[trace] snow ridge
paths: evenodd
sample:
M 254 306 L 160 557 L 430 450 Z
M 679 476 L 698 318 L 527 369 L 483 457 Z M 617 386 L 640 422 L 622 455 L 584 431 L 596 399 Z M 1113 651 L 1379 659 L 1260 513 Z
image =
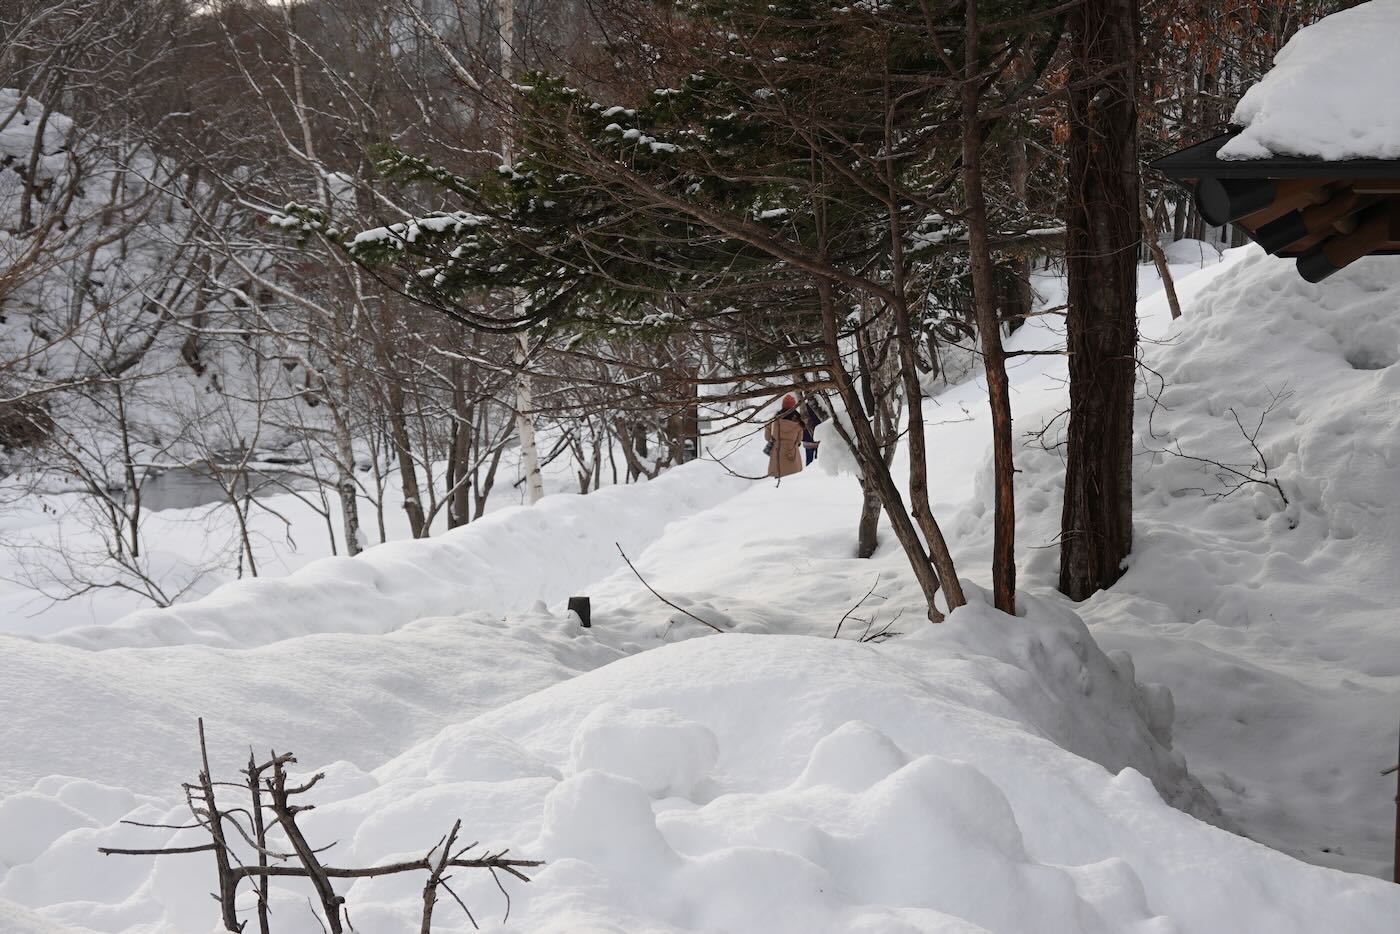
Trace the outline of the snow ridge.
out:
M 50 642 L 90 649 L 184 645 L 252 647 L 314 633 L 387 633 L 416 619 L 481 611 L 498 612 L 521 611 L 539 601 L 553 603 L 614 570 L 619 561 L 614 541 L 634 555 L 661 535 L 669 522 L 714 505 L 742 490 L 748 482 L 734 477 L 716 463 L 699 461 L 676 468 L 647 483 L 603 488 L 588 495 L 551 495 L 532 507 L 507 507 L 452 531 L 428 539 L 385 542 L 356 557 L 323 558 L 282 578 L 258 578 L 229 583 L 204 598 L 166 608 L 137 611 L 112 625 L 71 628 L 48 638 Z

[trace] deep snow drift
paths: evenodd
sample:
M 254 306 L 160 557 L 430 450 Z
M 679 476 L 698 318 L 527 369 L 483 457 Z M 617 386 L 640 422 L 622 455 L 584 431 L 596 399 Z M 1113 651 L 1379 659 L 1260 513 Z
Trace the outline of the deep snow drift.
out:
M 1377 875 L 1390 875 L 1394 782 L 1378 773 L 1394 763 L 1400 679 L 1400 633 L 1393 621 L 1400 598 L 1400 366 L 1400 259 L 1366 258 L 1323 287 L 1304 283 L 1288 265 L 1252 247 L 1231 252 L 1228 264 L 1202 288 L 1160 346 L 1147 346 L 1137 424 L 1135 546 L 1126 578 L 1080 607 L 1101 646 L 1130 651 L 1141 674 L 1172 686 L 1178 712 L 1177 737 L 1193 770 L 1245 832 L 1312 861 Z M 1018 452 L 1022 587 L 1051 589 L 1056 571 L 1055 537 L 1063 479 L 1058 452 L 1031 445 Z M 966 514 L 954 530 L 970 559 L 990 549 L 990 517 Z M 1231 469 L 1281 486 L 1244 482 Z M 1035 417 L 1022 418 L 1026 431 L 1038 426 Z M 1257 432 L 1257 453 L 1245 435 Z
M 1139 422 L 1138 545 L 1129 575 L 1112 591 L 1074 609 L 1050 592 L 1061 467 L 1055 450 L 1019 450 L 1023 605 L 1019 619 L 993 612 L 973 582 L 985 579 L 988 538 L 985 401 L 975 382 L 931 400 L 932 481 L 974 602 L 937 628 L 922 623 L 918 592 L 891 537 L 871 561 L 851 559 L 859 497 L 852 480 L 809 471 L 778 484 L 741 484 L 706 463 L 679 468 L 654 484 L 552 501 L 413 546 L 411 572 L 397 546 L 292 575 L 126 622 L 113 636 L 124 648 L 97 649 L 92 631 L 43 640 L 1 639 L 0 744 L 0 930 L 82 929 L 139 934 L 216 930 L 208 856 L 98 857 L 96 847 L 198 843 L 197 834 L 117 826 L 119 818 L 177 823 L 185 812 L 176 784 L 198 769 L 192 718 L 206 716 L 216 774 L 234 778 L 251 745 L 296 750 L 306 771 L 326 770 L 305 828 L 339 866 L 421 857 L 459 816 L 470 839 L 548 861 L 530 885 L 511 884 L 511 919 L 492 880 L 459 873 L 453 883 L 487 931 L 960 932 L 1390 932 L 1400 911 L 1400 887 L 1299 861 L 1214 825 L 1221 823 L 1317 860 L 1378 873 L 1390 791 L 1377 773 L 1393 752 L 1398 636 L 1382 625 L 1395 559 L 1400 430 L 1394 398 L 1400 263 L 1366 260 L 1320 287 L 1298 283 L 1289 265 L 1242 250 L 1180 284 L 1187 315 L 1169 329 L 1160 296 L 1142 302 L 1149 371 Z M 344 883 L 352 919 L 361 931 L 415 930 L 422 878 Z M 1253 456 L 1228 409 L 1249 427 L 1289 383 L 1257 440 L 1290 505 L 1270 486 L 1216 498 L 1217 472 L 1165 450 L 1247 465 Z M 1038 426 L 1063 403 L 1063 359 L 1027 356 L 1016 371 L 1018 433 Z M 300 885 L 276 886 L 273 902 L 278 934 L 319 931 Z M 651 585 L 724 634 L 662 606 L 610 552 L 619 538 Z M 592 596 L 595 627 L 581 630 L 556 601 L 571 591 Z M 421 615 L 417 620 L 400 574 L 431 575 Z M 535 609 L 512 603 L 521 580 L 552 581 Z M 1052 346 L 1057 337 L 1042 321 L 1012 339 L 1021 348 Z M 468 919 L 447 903 L 434 930 L 469 931 Z M 855 640 L 885 627 L 905 634 L 878 645 Z M 1333 830 L 1347 854 L 1320 852 Z

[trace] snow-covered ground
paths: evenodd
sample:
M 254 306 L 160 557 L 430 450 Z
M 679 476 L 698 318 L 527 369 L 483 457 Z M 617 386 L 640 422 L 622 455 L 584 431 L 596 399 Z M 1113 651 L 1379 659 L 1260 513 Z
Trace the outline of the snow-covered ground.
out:
M 991 610 L 983 595 L 990 544 L 985 392 L 975 380 L 930 400 L 931 481 L 973 602 L 937 628 L 922 621 L 918 592 L 890 535 L 873 560 L 852 559 L 859 494 L 852 479 L 809 470 L 780 484 L 739 482 L 713 463 L 687 464 L 650 483 L 504 511 L 440 539 L 375 547 L 360 558 L 319 562 L 279 580 L 246 581 L 174 610 L 139 613 L 117 625 L 0 640 L 0 931 L 194 932 L 218 929 L 209 856 L 99 857 L 95 847 L 199 843 L 198 833 L 119 826 L 120 818 L 170 824 L 188 818 L 178 786 L 199 769 L 193 718 L 205 717 L 215 775 L 235 779 L 251 747 L 295 750 L 305 771 L 326 771 L 304 826 L 336 866 L 421 857 L 460 816 L 467 837 L 547 861 L 528 885 L 510 882 L 511 918 L 491 878 L 459 873 L 453 884 L 485 930 L 816 932 L 1391 932 L 1400 913 L 1400 887 L 1326 867 L 1383 873 L 1392 786 L 1377 773 L 1393 758 L 1400 637 L 1391 620 L 1400 536 L 1400 367 L 1400 260 L 1367 259 L 1318 287 L 1299 282 L 1290 266 L 1246 249 L 1177 282 L 1187 312 L 1176 326 L 1149 286 L 1140 309 L 1146 344 L 1133 567 L 1118 587 L 1076 607 L 1052 593 L 1062 468 L 1054 448 L 1018 451 L 1022 608 L 1015 619 Z M 341 882 L 357 931 L 416 931 L 422 877 Z M 1014 371 L 1018 433 L 1037 428 L 1064 405 L 1063 358 L 1030 355 Z M 1247 465 L 1255 458 L 1230 409 L 1249 430 L 1272 402 L 1257 442 L 1281 491 L 1254 483 L 1234 493 L 1191 456 Z M 273 887 L 278 934 L 318 931 L 303 884 Z M 660 604 L 615 554 L 620 540 L 652 587 L 723 633 Z M 1042 317 L 1012 338 L 1023 350 L 1055 346 L 1055 327 Z M 573 592 L 592 597 L 594 627 L 585 631 L 561 607 Z M 469 931 L 467 916 L 440 903 L 435 931 Z M 887 625 L 903 635 L 877 645 L 858 639 Z
M 102 499 L 62 488 L 28 492 L 32 477 L 20 475 L 0 479 L 0 633 L 43 637 L 81 627 L 103 627 L 153 606 L 148 595 L 112 584 L 133 582 L 130 575 L 73 573 L 68 563 L 84 572 L 105 562 L 111 534 Z M 204 474 L 175 472 L 175 489 L 161 489 L 171 471 L 144 482 L 141 530 L 144 564 L 181 606 L 232 582 L 236 590 L 251 581 L 243 562 L 239 561 L 240 531 L 237 517 L 221 489 Z M 258 579 L 274 579 L 345 552 L 337 493 L 299 480 L 298 467 L 279 477 L 279 465 L 265 465 L 267 480 L 245 508 L 249 544 L 255 557 Z M 398 492 L 399 474 L 390 471 L 379 504 L 362 488 L 357 502 L 364 529 L 375 539 L 382 520 L 386 544 L 411 540 L 410 525 Z M 520 478 L 518 446 L 507 449 L 484 508 L 494 527 L 495 513 L 521 506 L 525 495 Z M 560 456 L 542 468 L 546 489 L 565 497 L 578 491 L 573 461 Z M 511 582 L 512 605 L 526 605 L 563 584 L 540 579 Z M 696 508 L 713 496 L 727 496 L 739 487 L 721 482 L 706 485 L 678 507 L 668 506 L 655 514 L 663 520 L 678 508 Z M 446 510 L 439 510 L 429 525 L 435 537 L 448 532 Z M 457 591 L 454 599 L 469 605 L 489 582 L 476 581 L 472 595 Z M 84 592 L 74 581 L 78 577 L 99 579 L 109 584 Z M 594 526 L 609 514 L 600 504 L 612 501 L 609 493 L 586 520 Z M 410 604 L 395 619 L 423 615 L 424 605 Z M 733 444 L 719 438 L 713 446 L 722 456 Z M 190 499 L 199 505 L 165 505 L 165 500 Z M 624 509 L 650 503 L 645 492 Z M 540 431 L 543 445 L 553 443 L 553 431 Z M 506 526 L 509 530 L 532 520 L 516 520 Z M 577 563 L 577 554 L 563 558 L 566 565 Z M 606 476 L 599 481 L 604 489 L 613 482 Z M 367 476 L 361 476 L 366 488 L 374 482 Z M 545 509 L 564 508 L 558 501 Z M 493 599 L 489 605 L 507 608 Z

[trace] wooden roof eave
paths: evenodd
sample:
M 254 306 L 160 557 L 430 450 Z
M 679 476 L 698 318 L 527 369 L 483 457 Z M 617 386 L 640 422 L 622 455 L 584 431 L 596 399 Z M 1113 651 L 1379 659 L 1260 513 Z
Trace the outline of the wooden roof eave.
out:
M 1220 148 L 1240 132 L 1241 128 L 1234 129 L 1155 160 L 1149 166 L 1176 182 L 1183 182 L 1208 177 L 1227 179 L 1348 178 L 1400 179 L 1400 160 L 1355 159 L 1330 161 L 1312 158 L 1279 156 L 1259 159 L 1237 160 L 1220 159 L 1217 154 Z
M 1154 161 L 1151 166 L 1169 178 L 1193 190 L 1198 208 L 1212 226 L 1234 223 L 1273 255 L 1297 257 L 1299 273 L 1309 281 L 1318 282 L 1364 255 L 1400 253 L 1400 160 L 1325 160 L 1291 157 L 1245 160 L 1219 160 L 1218 150 L 1239 132 L 1238 128 Z

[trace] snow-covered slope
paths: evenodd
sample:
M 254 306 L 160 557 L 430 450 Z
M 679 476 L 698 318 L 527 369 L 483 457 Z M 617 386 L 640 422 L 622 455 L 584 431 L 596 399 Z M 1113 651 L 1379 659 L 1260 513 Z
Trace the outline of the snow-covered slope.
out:
M 892 540 L 870 561 L 851 558 L 859 495 L 852 480 L 813 472 L 712 497 L 701 469 L 674 470 L 661 482 L 507 514 L 481 528 L 485 550 L 429 540 L 412 558 L 432 566 L 423 613 L 479 612 L 410 621 L 413 603 L 394 575 L 418 574 L 397 559 L 342 573 L 346 563 L 200 601 L 175 625 L 133 620 L 127 648 L 4 639 L 0 732 L 0 920 L 8 899 L 61 926 L 134 934 L 215 930 L 208 857 L 98 857 L 95 847 L 197 843 L 197 834 L 117 825 L 119 818 L 174 823 L 186 813 L 176 785 L 196 769 L 192 718 L 205 715 L 216 773 L 234 778 L 251 745 L 296 750 L 302 768 L 327 772 L 304 826 L 344 866 L 421 856 L 459 816 L 469 837 L 547 862 L 530 885 L 510 883 L 511 918 L 490 876 L 452 880 L 485 930 L 528 932 L 1142 932 L 1390 932 L 1400 914 L 1400 887 L 1306 863 L 1215 826 L 1215 821 L 1295 849 L 1351 806 L 1359 820 L 1335 825 L 1361 868 L 1377 871 L 1374 833 L 1389 796 L 1376 767 L 1394 749 L 1381 698 L 1396 695 L 1394 640 L 1379 628 L 1392 582 L 1375 580 L 1400 546 L 1388 510 L 1395 438 L 1392 371 L 1351 367 L 1386 362 L 1354 348 L 1400 347 L 1389 321 L 1400 292 L 1397 264 L 1367 260 L 1320 288 L 1295 283 L 1289 266 L 1241 252 L 1181 283 L 1187 317 L 1168 330 L 1160 296 L 1143 301 L 1148 364 L 1169 386 L 1141 408 L 1141 443 L 1236 463 L 1243 456 L 1230 405 L 1248 427 L 1284 372 L 1295 392 L 1274 410 L 1258 440 L 1291 505 L 1271 487 L 1212 499 L 1199 463 L 1143 453 L 1139 478 L 1138 547 L 1130 573 L 1115 590 L 1075 609 L 1049 591 L 1061 469 L 1053 451 L 1020 451 L 1024 606 L 1015 619 L 994 612 L 982 592 L 990 522 L 975 485 L 986 484 L 984 410 L 976 383 L 953 389 L 924 412 L 934 428 L 934 480 L 973 602 L 937 628 L 922 622 L 917 591 Z M 416 931 L 422 878 L 341 883 L 358 930 Z M 553 601 L 572 591 L 593 597 L 594 628 L 583 631 L 555 605 L 520 611 L 507 577 L 517 528 Z M 1018 424 L 1029 430 L 1062 401 L 1062 359 L 1031 356 L 1017 374 Z M 274 888 L 278 934 L 320 931 L 294 881 Z M 608 553 L 619 538 L 651 586 L 723 634 L 663 605 Z M 460 565 L 506 566 L 498 589 L 446 583 Z M 600 528 L 575 546 L 568 518 L 592 500 Z M 454 905 L 439 905 L 437 931 L 471 930 Z M 1025 347 L 1054 344 L 1043 322 L 1015 337 Z M 885 627 L 905 635 L 879 645 L 856 641 Z M 354 579 L 353 599 L 342 600 L 332 579 Z M 330 624 L 340 606 L 365 623 Z M 1187 765 L 1225 805 L 1222 817 Z
M 32 392 L 55 420 L 69 458 L 80 459 L 115 485 L 121 480 L 113 405 L 100 390 L 120 385 L 136 457 L 141 463 L 192 458 L 210 449 L 227 450 L 256 435 L 267 445 L 286 442 L 286 433 L 257 423 L 273 421 L 252 400 L 263 369 L 242 339 L 247 297 L 219 280 L 199 245 L 199 212 L 214 220 L 228 220 L 230 210 L 205 186 L 194 185 L 180 161 L 154 153 L 143 140 L 104 136 L 10 88 L 0 87 L 0 361 L 6 399 Z M 6 451 L 8 439 L 0 436 L 0 467 L 29 464 L 22 450 Z M 246 261 L 257 266 L 262 259 L 250 252 Z
M 324 558 L 282 578 L 256 578 L 228 584 L 198 601 L 132 613 L 114 624 L 67 629 L 51 638 L 58 643 L 90 649 L 163 645 L 258 646 L 313 633 L 385 633 L 417 619 L 485 610 L 496 612 L 523 610 L 538 601 L 557 602 L 618 566 L 617 545 L 635 553 L 659 537 L 669 522 L 720 503 L 748 485 L 713 462 L 696 461 L 637 486 L 608 486 L 587 496 L 559 495 L 547 497 L 533 508 L 510 507 L 429 539 L 394 541 L 379 545 L 357 558 Z
M 1313 861 L 1377 875 L 1390 874 L 1394 787 L 1379 771 L 1394 763 L 1400 687 L 1400 632 L 1394 614 L 1400 595 L 1400 366 L 1400 259 L 1368 258 L 1322 286 L 1302 282 L 1290 266 L 1251 247 L 1233 252 L 1157 345 L 1145 347 L 1137 430 L 1135 546 L 1128 574 L 1113 589 L 1090 600 L 1081 610 L 1102 646 L 1130 651 L 1141 673 L 1172 686 L 1178 710 L 1177 739 L 1196 773 L 1245 832 Z M 1022 587 L 1050 590 L 1055 581 L 1057 535 L 1063 475 L 1059 453 L 1031 445 L 1018 452 Z M 973 510 L 953 525 L 970 561 L 990 550 L 990 518 Z M 1028 431 L 1059 410 L 1059 403 L 1021 421 Z M 1281 486 L 1245 482 L 1233 470 Z M 1245 435 L 1257 432 L 1257 453 Z

